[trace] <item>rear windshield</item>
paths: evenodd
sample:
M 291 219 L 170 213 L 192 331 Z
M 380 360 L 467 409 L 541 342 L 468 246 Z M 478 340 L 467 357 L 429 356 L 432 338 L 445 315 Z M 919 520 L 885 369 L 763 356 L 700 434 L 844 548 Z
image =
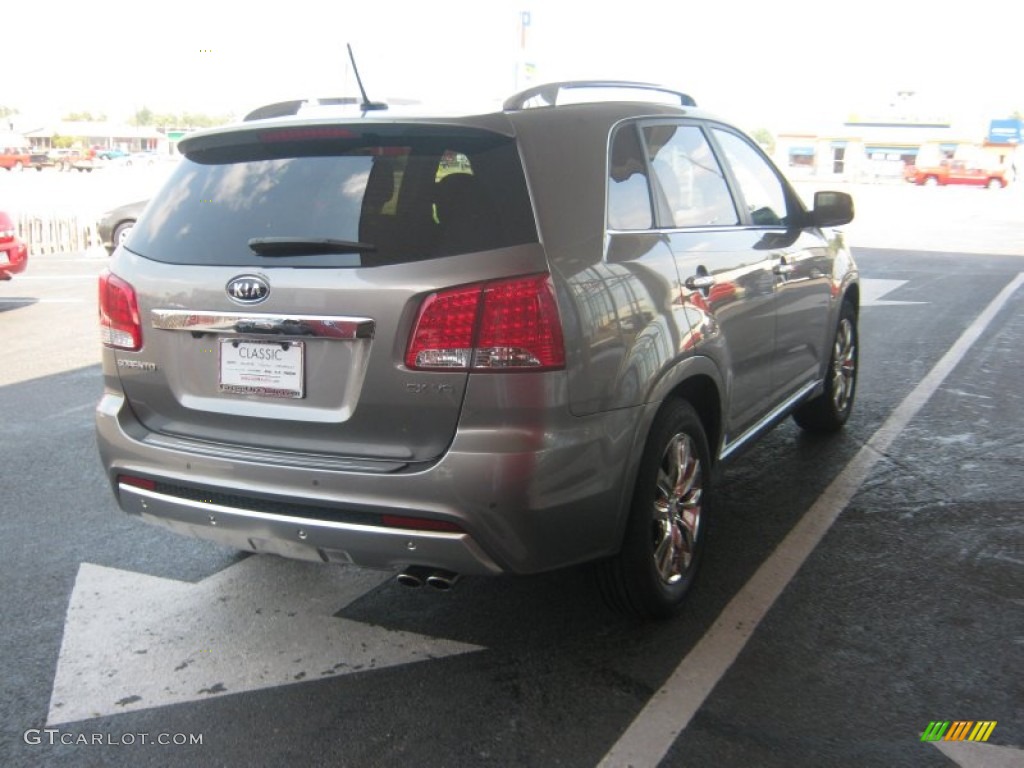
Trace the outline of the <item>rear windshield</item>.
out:
M 480 131 L 391 126 L 373 133 L 360 129 L 287 129 L 240 135 L 236 143 L 221 140 L 221 146 L 190 151 L 133 231 L 130 248 L 146 258 L 164 262 L 201 265 L 358 266 L 406 262 L 537 242 L 537 235 L 519 156 L 513 139 Z

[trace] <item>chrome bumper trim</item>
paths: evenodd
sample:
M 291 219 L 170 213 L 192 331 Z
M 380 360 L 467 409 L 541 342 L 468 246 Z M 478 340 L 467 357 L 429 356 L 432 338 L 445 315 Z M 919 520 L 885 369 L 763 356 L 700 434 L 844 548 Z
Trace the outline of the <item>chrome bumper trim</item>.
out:
M 239 549 L 280 555 L 296 559 L 330 562 L 342 562 L 377 568 L 400 568 L 412 564 L 441 566 L 463 574 L 494 575 L 503 572 L 477 545 L 467 533 L 417 531 L 294 517 L 189 500 L 119 483 L 119 502 L 126 512 L 178 533 L 213 541 Z

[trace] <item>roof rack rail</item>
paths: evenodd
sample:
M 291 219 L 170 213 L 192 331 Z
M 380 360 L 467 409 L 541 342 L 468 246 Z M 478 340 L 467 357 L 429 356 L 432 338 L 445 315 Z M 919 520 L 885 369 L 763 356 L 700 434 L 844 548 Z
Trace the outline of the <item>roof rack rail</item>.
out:
M 378 102 L 365 102 L 356 97 L 323 97 L 308 99 L 300 99 L 277 102 L 259 107 L 246 114 L 242 121 L 249 121 L 296 115 L 305 107 L 326 106 L 361 106 L 364 112 L 370 110 L 386 109 L 388 105 Z
M 559 93 L 564 90 L 585 89 L 632 89 L 656 92 L 673 96 L 678 98 L 681 106 L 696 107 L 696 102 L 690 95 L 661 85 L 640 82 L 607 80 L 582 80 L 578 81 L 563 81 L 538 85 L 519 92 L 506 99 L 503 105 L 504 111 L 512 111 L 541 106 L 556 106 Z

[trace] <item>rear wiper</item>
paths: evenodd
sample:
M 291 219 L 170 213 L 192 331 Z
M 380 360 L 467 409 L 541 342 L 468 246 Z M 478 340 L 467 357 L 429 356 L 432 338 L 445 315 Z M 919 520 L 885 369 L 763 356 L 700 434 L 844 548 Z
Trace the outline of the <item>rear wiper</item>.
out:
M 369 243 L 328 238 L 282 237 L 256 237 L 248 240 L 248 246 L 256 253 L 266 256 L 298 256 L 328 253 L 333 254 L 341 254 L 371 252 L 376 251 L 376 246 Z

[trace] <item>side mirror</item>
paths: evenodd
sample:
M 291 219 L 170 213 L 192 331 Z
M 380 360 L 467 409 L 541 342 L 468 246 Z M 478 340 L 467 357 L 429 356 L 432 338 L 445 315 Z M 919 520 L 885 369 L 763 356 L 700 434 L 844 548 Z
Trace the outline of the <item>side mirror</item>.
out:
M 812 226 L 823 227 L 840 226 L 848 223 L 854 219 L 854 205 L 852 197 L 846 193 L 835 191 L 817 191 L 814 196 L 814 208 L 808 213 L 809 222 Z

